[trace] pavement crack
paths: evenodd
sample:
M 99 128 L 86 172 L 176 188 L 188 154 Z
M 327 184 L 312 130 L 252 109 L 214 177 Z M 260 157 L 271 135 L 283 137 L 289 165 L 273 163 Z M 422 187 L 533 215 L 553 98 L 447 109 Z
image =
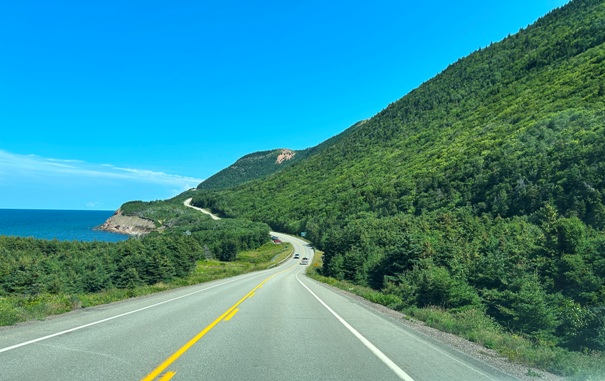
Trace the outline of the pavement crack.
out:
M 127 361 L 120 357 L 108 354 L 101 352 L 91 351 L 63 346 L 52 345 L 46 344 L 38 344 L 41 346 L 61 350 L 80 353 L 97 357 L 107 358 L 120 363 L 127 364 L 131 364 L 131 362 Z

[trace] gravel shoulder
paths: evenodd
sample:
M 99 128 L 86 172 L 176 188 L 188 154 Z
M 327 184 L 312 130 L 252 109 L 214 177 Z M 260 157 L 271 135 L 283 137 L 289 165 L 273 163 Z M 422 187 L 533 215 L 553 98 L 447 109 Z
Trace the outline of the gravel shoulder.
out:
M 564 381 L 565 378 L 542 370 L 514 363 L 505 358 L 494 351 L 455 335 L 440 331 L 425 324 L 402 313 L 390 309 L 379 304 L 373 303 L 359 296 L 341 289 L 322 283 L 323 285 L 356 301 L 365 306 L 391 318 L 415 331 L 419 332 L 440 343 L 448 347 L 472 357 L 492 366 L 493 367 L 524 381 Z

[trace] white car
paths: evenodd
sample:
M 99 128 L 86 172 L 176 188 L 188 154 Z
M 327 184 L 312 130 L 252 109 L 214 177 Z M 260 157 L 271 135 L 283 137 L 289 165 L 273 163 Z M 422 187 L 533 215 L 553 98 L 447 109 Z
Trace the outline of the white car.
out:
M 308 265 L 309 261 L 307 257 L 303 257 L 300 263 L 302 265 Z

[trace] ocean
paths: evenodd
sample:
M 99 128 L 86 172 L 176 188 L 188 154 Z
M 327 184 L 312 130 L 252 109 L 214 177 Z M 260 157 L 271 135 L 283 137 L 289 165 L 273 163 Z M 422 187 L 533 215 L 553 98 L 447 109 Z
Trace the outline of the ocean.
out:
M 40 210 L 18 209 L 0 209 L 0 235 L 26 237 L 31 237 L 50 240 L 55 239 L 66 241 L 98 241 L 115 242 L 128 239 L 128 235 L 92 230 L 102 224 L 105 220 L 113 215 L 113 211 L 66 210 Z

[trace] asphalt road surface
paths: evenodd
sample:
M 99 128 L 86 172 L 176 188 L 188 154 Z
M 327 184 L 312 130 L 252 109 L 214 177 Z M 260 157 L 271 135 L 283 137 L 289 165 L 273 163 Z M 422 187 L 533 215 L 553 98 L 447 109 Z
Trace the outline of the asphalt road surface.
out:
M 305 276 L 306 266 L 300 264 L 300 260 L 291 259 L 273 269 L 97 307 L 83 309 L 56 317 L 0 329 L 0 380 L 245 380 L 405 380 L 423 381 L 454 380 L 475 381 L 515 379 L 478 360 L 441 345 L 422 334 L 416 333 L 400 322 Z M 296 253 L 312 259 L 313 251 L 297 238 L 279 235 L 285 241 L 292 242 Z

